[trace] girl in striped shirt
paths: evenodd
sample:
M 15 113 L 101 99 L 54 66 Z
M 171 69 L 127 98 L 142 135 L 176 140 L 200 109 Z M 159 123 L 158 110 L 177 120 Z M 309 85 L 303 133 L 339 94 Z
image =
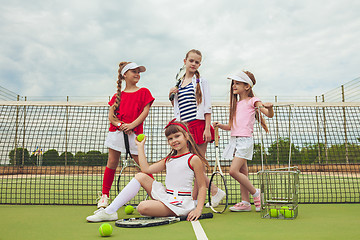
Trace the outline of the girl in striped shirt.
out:
M 186 55 L 184 61 L 184 65 L 186 69 L 186 73 L 182 77 L 179 87 L 170 88 L 169 97 L 175 92 L 175 96 L 172 102 L 174 109 L 174 113 L 176 120 L 186 122 L 191 134 L 203 155 L 205 156 L 208 142 L 212 142 L 214 139 L 214 130 L 211 124 L 211 105 L 210 88 L 207 80 L 201 77 L 198 69 L 201 65 L 202 55 L 199 50 L 191 49 Z M 213 197 L 213 206 L 216 206 L 225 196 L 225 192 L 215 186 L 211 189 Z M 207 187 L 209 184 L 209 180 L 206 176 Z M 206 207 L 210 207 L 208 203 Z

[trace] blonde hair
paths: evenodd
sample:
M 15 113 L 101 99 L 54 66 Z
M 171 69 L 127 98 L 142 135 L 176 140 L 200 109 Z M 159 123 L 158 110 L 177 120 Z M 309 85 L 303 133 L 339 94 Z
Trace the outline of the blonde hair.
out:
M 200 151 L 199 147 L 198 147 L 189 131 L 189 130 L 187 126 L 184 122 L 178 121 L 174 121 L 174 123 L 179 124 L 181 124 L 183 127 L 174 124 L 170 124 L 166 127 L 165 132 L 165 136 L 167 137 L 172 134 L 174 134 L 180 132 L 185 136 L 188 136 L 187 144 L 188 144 L 189 151 L 193 154 L 197 155 L 203 163 L 205 165 L 209 168 L 209 166 L 208 162 L 204 156 Z M 177 155 L 177 151 L 173 149 L 171 151 L 166 158 L 167 159 L 171 157 L 171 156 L 175 156 Z
M 197 105 L 201 104 L 202 100 L 202 93 L 199 82 L 200 78 L 200 74 L 198 70 L 197 69 L 195 73 L 197 82 L 196 87 L 196 93 L 195 93 Z M 200 51 L 195 49 L 191 49 L 186 55 L 185 59 L 187 59 L 190 53 L 193 53 L 199 55 L 202 59 L 202 55 Z
M 230 111 L 229 122 L 230 126 L 233 126 L 233 122 L 236 118 L 236 112 L 237 102 L 240 100 L 238 94 L 234 94 L 232 91 L 233 83 L 234 85 L 234 81 L 233 79 L 230 88 L 230 106 L 229 113 Z M 254 117 L 261 123 L 261 125 L 266 132 L 268 133 L 269 131 L 265 120 L 262 116 L 257 110 Z M 248 71 L 244 71 L 245 74 L 250 78 L 254 85 L 256 84 L 256 80 L 254 76 L 251 72 Z M 252 87 L 250 87 L 248 91 L 248 97 L 252 97 L 251 98 L 255 96 L 253 92 Z M 250 84 L 244 83 L 245 84 L 249 85 Z
M 116 98 L 114 104 L 113 103 L 114 111 L 115 111 L 119 108 L 121 99 L 121 95 L 122 81 L 123 80 L 125 79 L 123 75 L 121 73 L 122 69 L 128 64 L 132 62 L 120 62 L 119 65 L 118 73 L 117 88 Z

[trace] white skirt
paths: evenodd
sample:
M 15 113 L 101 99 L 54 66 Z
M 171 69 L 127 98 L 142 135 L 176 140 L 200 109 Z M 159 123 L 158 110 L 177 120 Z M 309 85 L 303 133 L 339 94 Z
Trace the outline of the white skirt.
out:
M 164 187 L 162 183 L 155 181 L 153 181 L 151 194 L 153 199 L 160 201 L 163 203 L 172 211 L 178 216 L 184 216 L 188 215 L 188 213 L 196 208 L 196 205 L 197 201 L 193 200 L 192 196 L 179 196 L 175 193 L 176 194 L 168 194 L 165 187 Z
M 105 146 L 112 149 L 117 151 L 120 152 L 126 153 L 126 149 L 124 139 L 123 131 L 116 131 L 114 132 L 109 132 L 105 141 Z M 130 153 L 133 155 L 138 155 L 138 151 L 137 146 L 135 142 L 135 138 L 137 137 L 135 133 L 133 133 L 129 135 L 128 134 Z
M 252 160 L 253 154 L 253 138 L 251 137 L 239 137 L 231 136 L 229 143 L 225 148 L 222 155 L 222 158 L 227 159 L 232 159 L 236 157 L 242 158 L 248 160 Z

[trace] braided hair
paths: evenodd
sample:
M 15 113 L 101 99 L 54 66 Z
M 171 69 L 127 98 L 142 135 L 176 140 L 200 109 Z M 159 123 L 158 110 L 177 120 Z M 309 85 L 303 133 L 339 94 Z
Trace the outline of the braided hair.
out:
M 128 64 L 131 62 L 120 62 L 119 65 L 118 73 L 117 88 L 116 98 L 114 104 L 113 103 L 114 111 L 115 111 L 119 108 L 121 99 L 122 79 L 123 80 L 125 79 L 123 75 L 121 73 L 122 69 Z

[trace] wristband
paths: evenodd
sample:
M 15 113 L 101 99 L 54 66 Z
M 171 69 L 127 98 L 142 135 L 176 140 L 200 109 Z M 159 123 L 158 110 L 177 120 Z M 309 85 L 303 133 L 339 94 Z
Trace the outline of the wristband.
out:
M 120 121 L 117 125 L 118 128 L 120 128 L 122 124 Z

